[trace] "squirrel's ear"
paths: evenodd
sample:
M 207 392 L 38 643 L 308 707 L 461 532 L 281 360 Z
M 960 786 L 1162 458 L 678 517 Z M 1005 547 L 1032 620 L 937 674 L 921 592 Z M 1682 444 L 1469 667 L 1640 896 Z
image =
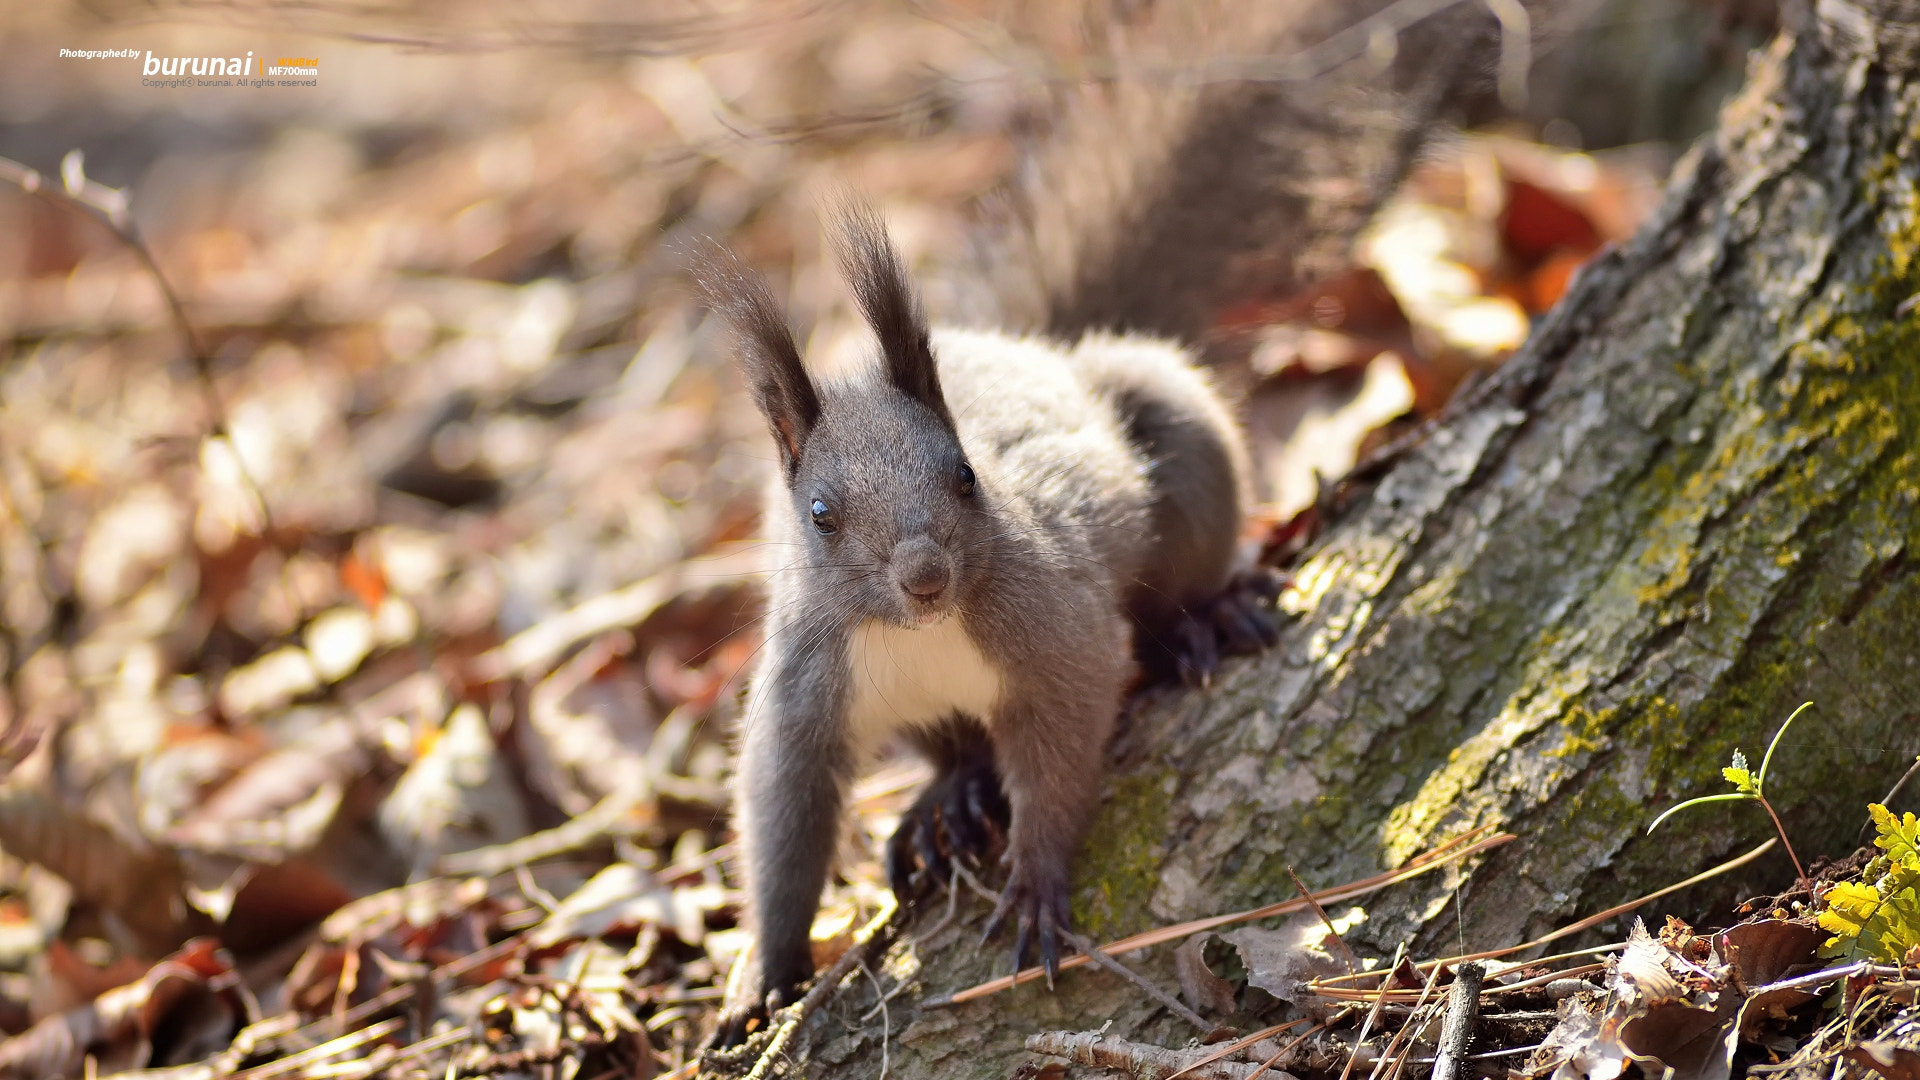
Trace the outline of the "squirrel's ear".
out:
M 878 339 L 887 376 L 896 388 L 933 410 L 950 428 L 953 422 L 941 390 L 926 321 L 901 259 L 891 242 L 882 221 L 869 205 L 849 197 L 837 208 L 838 227 L 834 233 L 834 248 L 861 312 Z
M 731 328 L 741 364 L 756 403 L 770 423 L 782 458 L 783 470 L 790 479 L 796 471 L 801 450 L 822 412 L 817 388 L 808 374 L 783 315 L 764 279 L 742 266 L 734 254 L 716 243 L 709 243 L 694 253 L 691 267 L 693 279 L 708 306 L 723 317 Z

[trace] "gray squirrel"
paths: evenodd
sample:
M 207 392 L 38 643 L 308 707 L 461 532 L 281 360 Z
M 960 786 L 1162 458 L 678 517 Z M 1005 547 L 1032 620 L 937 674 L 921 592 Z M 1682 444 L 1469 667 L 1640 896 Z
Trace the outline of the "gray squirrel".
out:
M 750 392 L 774 434 L 780 473 L 764 508 L 764 527 L 785 565 L 771 576 L 766 648 L 752 677 L 741 733 L 735 808 L 756 950 L 714 1037 L 722 1047 L 745 1040 L 752 1018 L 791 1002 L 813 970 L 808 936 L 839 836 L 848 788 L 858 769 L 890 736 L 904 736 L 939 770 L 888 844 L 887 874 L 905 903 L 916 881 L 944 880 L 947 858 L 980 855 L 1004 822 L 1009 875 L 985 934 L 1015 921 L 1017 968 L 1035 937 L 1051 980 L 1068 919 L 1069 865 L 1095 813 L 1107 744 L 1134 672 L 1132 650 L 1202 682 L 1225 651 L 1252 651 L 1275 639 L 1265 586 L 1236 579 L 1233 563 L 1248 490 L 1247 454 L 1231 414 L 1184 349 L 1167 341 L 1094 332 L 1069 345 L 1036 338 L 929 326 L 901 261 L 875 212 L 855 204 L 840 212 L 834 238 L 844 275 L 879 348 L 868 370 L 833 380 L 811 376 L 767 284 L 721 250 L 700 257 L 693 273 L 706 302 L 729 323 Z

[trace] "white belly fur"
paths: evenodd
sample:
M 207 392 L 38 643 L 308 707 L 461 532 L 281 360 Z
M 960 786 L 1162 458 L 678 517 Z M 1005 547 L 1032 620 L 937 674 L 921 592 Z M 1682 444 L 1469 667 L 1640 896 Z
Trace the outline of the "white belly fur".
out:
M 877 751 L 889 735 L 903 727 L 936 722 L 958 712 L 986 721 L 1004 686 L 1000 671 L 980 653 L 964 628 L 961 618 L 955 615 L 932 627 L 908 629 L 870 620 L 858 625 L 853 634 L 850 653 L 851 699 L 847 718 L 855 746 L 862 757 Z

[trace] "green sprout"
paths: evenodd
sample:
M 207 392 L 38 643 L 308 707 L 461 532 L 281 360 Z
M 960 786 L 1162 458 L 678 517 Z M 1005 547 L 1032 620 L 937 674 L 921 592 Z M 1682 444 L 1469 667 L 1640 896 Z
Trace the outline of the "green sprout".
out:
M 1806 702 L 1793 712 L 1774 735 L 1768 746 L 1757 774 L 1752 773 L 1743 754 L 1737 748 L 1733 753 L 1730 766 L 1722 769 L 1722 774 L 1736 789 L 1731 792 L 1689 799 L 1670 808 L 1656 818 L 1647 830 L 1649 834 L 1670 816 L 1685 808 L 1708 803 L 1732 801 L 1754 801 L 1759 803 L 1768 813 L 1785 848 L 1796 869 L 1801 887 L 1812 897 L 1811 884 L 1794 850 L 1778 815 L 1765 795 L 1765 783 L 1775 750 L 1791 724 L 1814 703 Z

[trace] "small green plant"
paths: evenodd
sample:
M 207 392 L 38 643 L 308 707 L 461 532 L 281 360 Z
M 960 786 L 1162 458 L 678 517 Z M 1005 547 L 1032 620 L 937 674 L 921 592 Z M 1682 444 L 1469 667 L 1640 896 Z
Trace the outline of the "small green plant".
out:
M 1912 812 L 1897 816 L 1881 803 L 1869 806 L 1878 834 L 1874 842 L 1885 854 L 1875 857 L 1864 870 L 1861 881 L 1835 884 L 1823 899 L 1827 907 L 1816 916 L 1820 926 L 1836 935 L 1822 946 L 1822 956 L 1872 960 L 1883 963 L 1911 963 L 1920 949 L 1920 820 Z
M 1768 746 L 1757 775 L 1749 770 L 1744 756 L 1737 748 L 1733 753 L 1730 766 L 1722 769 L 1722 774 L 1736 789 L 1731 792 L 1689 799 L 1666 810 L 1648 827 L 1649 834 L 1669 817 L 1681 810 L 1701 804 L 1730 801 L 1756 801 L 1766 810 L 1796 869 L 1801 887 L 1812 897 L 1811 884 L 1777 814 L 1765 795 L 1765 784 L 1774 752 L 1787 730 L 1798 717 L 1813 705 L 1807 701 L 1793 712 L 1777 731 Z

